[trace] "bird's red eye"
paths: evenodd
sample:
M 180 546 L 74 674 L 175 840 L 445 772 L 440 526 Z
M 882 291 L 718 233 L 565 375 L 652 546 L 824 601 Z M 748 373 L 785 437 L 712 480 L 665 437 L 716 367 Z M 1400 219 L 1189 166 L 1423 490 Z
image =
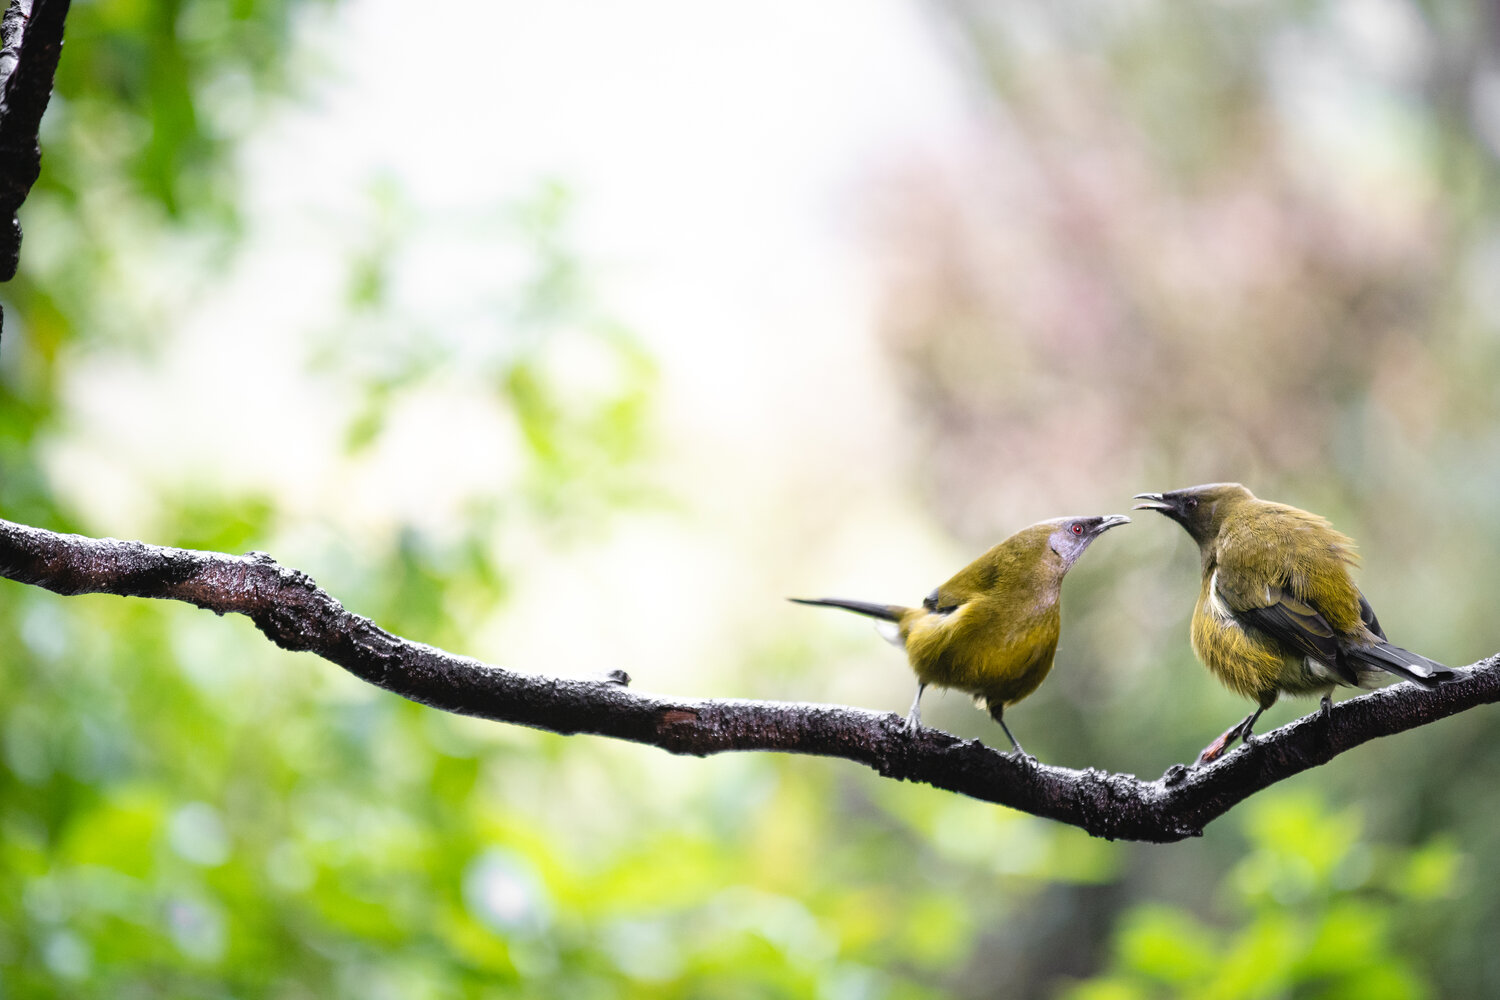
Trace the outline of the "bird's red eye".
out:
M 1084 529 L 1082 524 L 1075 522 L 1071 528 L 1072 532 L 1076 535 L 1081 535 Z

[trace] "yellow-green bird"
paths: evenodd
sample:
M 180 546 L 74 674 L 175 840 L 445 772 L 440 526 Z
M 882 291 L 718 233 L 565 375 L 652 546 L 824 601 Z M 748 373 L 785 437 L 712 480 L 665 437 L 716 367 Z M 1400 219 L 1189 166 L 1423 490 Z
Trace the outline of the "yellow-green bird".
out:
M 1203 571 L 1200 593 L 1191 621 L 1191 643 L 1197 657 L 1228 688 L 1258 702 L 1258 708 L 1204 749 L 1199 763 L 1215 760 L 1237 739 L 1250 741 L 1255 720 L 1283 694 L 1322 694 L 1322 711 L 1329 711 L 1334 686 L 1374 687 L 1389 673 L 1430 688 L 1459 676 L 1453 669 L 1389 643 L 1368 601 L 1351 580 L 1350 569 L 1357 561 L 1353 542 L 1322 517 L 1293 507 L 1260 499 L 1239 483 L 1218 483 L 1161 493 L 1138 493 L 1136 509 L 1156 510 L 1180 524 L 1200 547 Z
M 1111 527 L 1129 522 L 1128 516 L 1114 515 L 1051 519 L 1030 526 L 1000 542 L 935 590 L 916 608 L 833 598 L 792 600 L 805 604 L 835 607 L 879 619 L 881 632 L 891 643 L 904 647 L 919 685 L 905 724 L 911 733 L 920 729 L 920 700 L 927 685 L 963 690 L 985 706 L 1019 754 L 1023 751 L 1003 720 L 1004 709 L 1033 693 L 1051 670 L 1060 633 L 1060 591 L 1063 577 L 1094 539 Z

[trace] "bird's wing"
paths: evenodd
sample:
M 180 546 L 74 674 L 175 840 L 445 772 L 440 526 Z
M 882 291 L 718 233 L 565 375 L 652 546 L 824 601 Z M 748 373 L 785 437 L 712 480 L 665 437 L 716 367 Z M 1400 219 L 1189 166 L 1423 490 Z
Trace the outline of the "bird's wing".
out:
M 1334 670 L 1338 676 L 1352 685 L 1357 683 L 1358 677 L 1339 654 L 1339 643 L 1333 629 L 1316 609 L 1284 592 L 1283 599 L 1271 605 L 1242 611 L 1237 614 L 1239 620 L 1291 646 L 1303 654 Z
M 965 602 L 966 598 L 954 592 L 952 586 L 945 585 L 934 589 L 922 602 L 923 608 L 932 613 L 944 615 L 950 614 Z
M 1221 563 L 1214 572 L 1211 585 L 1214 599 L 1242 625 L 1252 627 L 1329 667 L 1350 684 L 1356 684 L 1357 678 L 1339 655 L 1339 639 L 1333 627 L 1313 604 L 1297 598 L 1290 588 L 1278 581 L 1273 583 L 1256 582 L 1255 575 Z
M 1368 629 L 1383 641 L 1387 638 L 1371 606 L 1361 592 L 1359 596 L 1361 618 Z

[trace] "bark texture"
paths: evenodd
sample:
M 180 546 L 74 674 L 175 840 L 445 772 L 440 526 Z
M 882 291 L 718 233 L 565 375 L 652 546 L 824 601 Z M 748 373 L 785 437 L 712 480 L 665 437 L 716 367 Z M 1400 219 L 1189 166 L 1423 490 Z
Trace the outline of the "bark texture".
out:
M 11 280 L 17 272 L 22 231 L 16 214 L 39 176 L 40 167 L 39 128 L 52 91 L 54 77 L 63 42 L 63 28 L 70 0 L 12 0 L 0 21 L 0 282 Z
M 0 520 L 0 576 L 65 595 L 92 593 L 184 601 L 219 614 L 244 613 L 271 640 L 284 649 L 313 652 L 378 687 L 437 709 L 567 734 L 591 733 L 659 747 L 671 753 L 703 756 L 726 751 L 775 751 L 843 758 L 865 765 L 888 777 L 920 782 L 1071 824 L 1099 837 L 1165 842 L 1201 835 L 1205 825 L 1253 793 L 1377 737 L 1398 733 L 1500 699 L 1500 655 L 1473 664 L 1462 680 L 1431 691 L 1406 682 L 1339 703 L 1325 721 L 1317 711 L 1228 754 L 1211 765 L 1192 769 L 1176 766 L 1154 782 L 1093 769 L 1078 770 L 1039 764 L 930 728 L 908 736 L 898 715 L 833 705 L 722 699 L 679 699 L 632 691 L 624 671 L 581 680 L 509 671 L 393 635 L 346 609 L 302 572 L 281 566 L 263 552 L 238 556 L 63 534 Z

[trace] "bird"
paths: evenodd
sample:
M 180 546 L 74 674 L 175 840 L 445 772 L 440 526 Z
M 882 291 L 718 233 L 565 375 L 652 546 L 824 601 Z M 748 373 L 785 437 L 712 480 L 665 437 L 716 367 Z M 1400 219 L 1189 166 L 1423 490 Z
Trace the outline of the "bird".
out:
M 1123 515 L 1055 518 L 1030 525 L 998 543 L 929 594 L 917 608 L 835 598 L 789 598 L 797 603 L 838 608 L 874 618 L 883 636 L 904 649 L 919 684 L 904 726 L 912 735 L 920 731 L 920 701 L 928 685 L 962 691 L 974 697 L 999 724 L 1019 757 L 1025 754 L 1003 719 L 1004 710 L 1034 692 L 1051 670 L 1060 633 L 1060 588 L 1065 574 L 1099 534 L 1131 520 Z
M 1255 721 L 1282 695 L 1320 694 L 1323 715 L 1330 713 L 1332 689 L 1337 686 L 1374 687 L 1391 675 L 1431 688 L 1460 677 L 1454 669 L 1388 642 L 1373 609 L 1352 580 L 1350 570 L 1358 561 L 1353 542 L 1318 514 L 1258 498 L 1240 483 L 1212 483 L 1168 492 L 1137 494 L 1135 509 L 1155 510 L 1181 525 L 1200 547 L 1202 583 L 1190 627 L 1191 645 L 1197 657 L 1224 686 L 1257 702 L 1259 707 L 1201 751 L 1200 765 L 1219 758 L 1237 739 L 1251 743 Z

